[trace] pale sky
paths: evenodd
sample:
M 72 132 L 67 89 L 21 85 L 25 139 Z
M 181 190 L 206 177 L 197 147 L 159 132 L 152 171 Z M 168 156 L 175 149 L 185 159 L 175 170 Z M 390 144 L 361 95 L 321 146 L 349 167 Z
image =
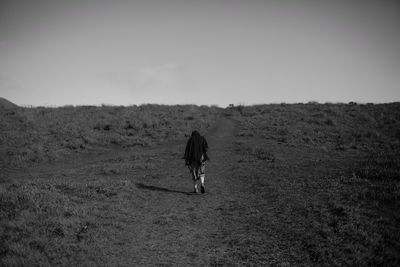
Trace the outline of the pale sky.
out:
M 19 105 L 58 105 L 107 104 L 124 105 L 148 103 L 173 104 L 198 104 L 226 106 L 231 103 L 235 104 L 288 103 L 314 101 L 325 102 L 391 102 L 400 101 L 400 5 L 398 1 L 368 0 L 291 0 L 262 1 L 244 0 L 202 0 L 86 1 L 82 0 L 62 1 L 38 1 L 0 0 L 0 95 Z

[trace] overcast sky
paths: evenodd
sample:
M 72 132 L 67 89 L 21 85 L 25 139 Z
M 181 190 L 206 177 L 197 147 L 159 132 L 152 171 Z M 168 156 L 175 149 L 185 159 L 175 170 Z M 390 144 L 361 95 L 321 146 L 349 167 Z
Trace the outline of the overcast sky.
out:
M 179 104 L 191 103 L 211 105 L 275 103 L 284 102 L 288 103 L 313 101 L 326 102 L 389 102 L 400 101 L 400 4 L 395 1 L 383 0 L 369 1 L 280 0 L 272 1 L 233 0 L 193 1 L 188 0 L 134 1 L 56 1 L 0 1 L 0 95 L 20 105 L 112 104 L 123 105 L 148 103 Z

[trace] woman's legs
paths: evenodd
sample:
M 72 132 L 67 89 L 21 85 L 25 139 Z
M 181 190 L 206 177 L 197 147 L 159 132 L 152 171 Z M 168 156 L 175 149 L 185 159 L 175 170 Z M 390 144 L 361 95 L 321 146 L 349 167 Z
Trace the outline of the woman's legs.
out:
M 199 169 L 199 176 L 201 184 L 201 193 L 205 194 L 205 184 L 204 186 L 205 178 L 205 162 L 202 162 L 202 163 Z
M 191 166 L 190 169 L 192 176 L 193 181 L 194 191 L 196 194 L 198 192 L 198 188 L 197 181 L 200 180 L 201 186 L 201 193 L 205 193 L 205 184 L 204 186 L 205 178 L 205 164 L 203 161 L 200 166 Z
M 199 179 L 198 177 L 198 173 L 197 168 L 191 168 L 191 172 L 193 181 L 194 193 L 197 193 L 198 191 L 197 180 Z

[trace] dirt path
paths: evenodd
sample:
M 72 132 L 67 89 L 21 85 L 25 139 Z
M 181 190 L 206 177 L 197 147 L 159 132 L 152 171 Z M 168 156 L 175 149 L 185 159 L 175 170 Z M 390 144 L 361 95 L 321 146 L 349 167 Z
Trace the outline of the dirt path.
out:
M 159 179 L 151 181 L 135 183 L 137 187 L 148 194 L 147 202 L 141 212 L 123 235 L 129 235 L 130 242 L 126 248 L 124 256 L 129 258 L 121 258 L 121 264 L 127 263 L 145 265 L 178 265 L 182 266 L 195 265 L 210 265 L 215 264 L 224 252 L 223 246 L 220 245 L 222 223 L 221 208 L 230 195 L 227 189 L 229 166 L 226 162 L 230 158 L 232 140 L 234 128 L 233 122 L 229 120 L 223 120 L 211 130 L 207 137 L 209 143 L 211 160 L 206 167 L 206 195 L 188 193 L 192 190 L 192 183 L 188 170 L 184 167 L 183 160 L 177 160 L 175 155 L 171 155 L 171 151 L 178 149 L 165 146 L 159 151 L 160 155 L 169 157 L 163 164 L 164 175 Z M 180 146 L 179 151 L 183 152 L 184 146 Z

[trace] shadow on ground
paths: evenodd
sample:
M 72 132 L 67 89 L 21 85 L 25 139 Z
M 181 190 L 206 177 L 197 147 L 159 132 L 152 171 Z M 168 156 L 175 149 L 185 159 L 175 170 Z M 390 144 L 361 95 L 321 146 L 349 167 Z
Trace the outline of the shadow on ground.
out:
M 148 185 L 141 183 L 136 183 L 137 188 L 142 189 L 156 191 L 166 192 L 171 193 L 178 193 L 188 195 L 192 195 L 195 193 L 170 189 L 167 188 L 150 185 Z

